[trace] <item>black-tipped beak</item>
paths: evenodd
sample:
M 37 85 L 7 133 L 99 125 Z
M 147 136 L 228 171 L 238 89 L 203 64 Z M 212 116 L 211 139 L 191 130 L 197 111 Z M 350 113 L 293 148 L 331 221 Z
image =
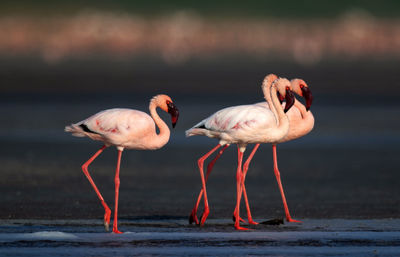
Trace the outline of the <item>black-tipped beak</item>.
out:
M 310 108 L 312 104 L 313 98 L 312 94 L 309 88 L 304 86 L 304 87 L 301 88 L 304 99 L 305 97 L 306 105 L 306 110 L 308 111 Z
M 178 120 L 179 116 L 179 111 L 175 105 L 171 102 L 167 104 L 168 108 L 168 112 L 171 116 L 172 126 L 174 128 Z
M 293 92 L 289 89 L 286 89 L 286 98 L 285 96 L 286 103 L 284 111 L 285 113 L 294 105 L 295 99 Z

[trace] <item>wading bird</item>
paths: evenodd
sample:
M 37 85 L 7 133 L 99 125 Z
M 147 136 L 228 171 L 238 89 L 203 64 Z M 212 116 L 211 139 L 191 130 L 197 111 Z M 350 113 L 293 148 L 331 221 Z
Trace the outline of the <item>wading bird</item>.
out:
M 118 157 L 115 175 L 115 202 L 113 228 L 113 233 L 123 233 L 118 230 L 118 204 L 120 180 L 119 175 L 122 151 L 125 149 L 152 150 L 158 149 L 162 147 L 168 142 L 170 135 L 170 131 L 168 127 L 155 111 L 157 107 L 170 114 L 172 121 L 172 126 L 175 127 L 179 114 L 178 110 L 169 96 L 161 94 L 152 98 L 150 102 L 149 108 L 151 116 L 141 111 L 129 109 L 111 109 L 102 111 L 80 122 L 65 127 L 65 132 L 71 132 L 73 136 L 82 137 L 86 136 L 94 140 L 102 141 L 104 144 L 89 160 L 82 165 L 82 169 L 95 191 L 105 210 L 104 219 L 104 226 L 108 232 L 110 220 L 111 211 L 97 188 L 88 171 L 88 167 L 102 152 L 106 147 L 115 146 L 118 151 Z M 156 126 L 158 127 L 160 133 L 156 134 Z
M 277 143 L 286 142 L 303 136 L 309 133 L 312 129 L 314 125 L 314 118 L 310 110 L 313 98 L 306 82 L 301 79 L 293 79 L 291 82 L 293 92 L 306 99 L 306 107 L 296 99 L 294 105 L 286 114 L 289 119 L 289 131 L 287 135 Z M 291 217 L 282 185 L 277 161 L 276 144 L 271 145 L 273 149 L 274 171 L 281 195 L 284 207 L 286 219 L 289 222 L 300 222 L 291 218 Z M 256 144 L 243 166 L 244 181 L 246 176 L 250 162 L 260 144 Z M 249 224 L 258 224 L 252 218 L 245 187 L 243 184 L 243 191 L 247 212 L 248 220 Z M 206 181 L 212 170 L 214 164 L 228 146 L 227 144 L 210 163 L 207 167 Z M 198 206 L 200 202 L 203 192 L 203 190 L 201 190 L 196 204 L 192 211 L 190 218 L 190 222 L 194 221 L 198 223 L 196 216 Z M 268 103 L 264 102 L 256 104 L 269 109 Z M 280 100 L 283 101 L 282 95 Z M 284 102 L 282 106 L 286 106 Z
M 186 131 L 186 136 L 203 135 L 212 138 L 219 138 L 219 144 L 199 159 L 198 164 L 202 182 L 202 188 L 204 196 L 204 211 L 199 225 L 203 225 L 209 213 L 209 209 L 206 188 L 206 182 L 204 177 L 203 164 L 208 157 L 222 146 L 226 148 L 228 144 L 236 143 L 238 148 L 238 163 L 236 176 L 237 184 L 237 197 L 235 217 L 235 228 L 239 230 L 244 230 L 239 223 L 239 212 L 240 200 L 242 192 L 243 179 L 242 164 L 243 154 L 248 143 L 276 143 L 284 137 L 285 137 L 289 129 L 289 121 L 284 112 L 288 111 L 294 103 L 294 97 L 291 91 L 291 83 L 286 79 L 281 78 L 277 79 L 276 75 L 270 74 L 263 81 L 262 88 L 265 98 L 270 108 L 269 109 L 258 105 L 244 105 L 225 108 L 205 119 L 190 129 Z M 284 110 L 278 98 L 277 93 L 286 98 L 286 105 Z M 194 220 L 198 223 L 196 215 L 197 209 L 190 217 L 190 221 Z

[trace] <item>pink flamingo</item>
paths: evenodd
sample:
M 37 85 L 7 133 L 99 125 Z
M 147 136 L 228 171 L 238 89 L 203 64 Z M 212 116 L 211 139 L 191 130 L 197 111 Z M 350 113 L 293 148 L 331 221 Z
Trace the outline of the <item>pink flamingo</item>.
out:
M 294 102 L 294 97 L 291 91 L 291 83 L 286 79 L 277 79 L 276 75 L 270 74 L 264 79 L 262 87 L 263 92 L 270 109 L 257 105 L 243 105 L 226 108 L 219 111 L 202 121 L 190 129 L 186 131 L 186 136 L 203 135 L 220 140 L 218 145 L 212 149 L 198 160 L 198 164 L 202 182 L 202 188 L 204 196 L 204 211 L 199 225 L 203 225 L 209 213 L 208 201 L 206 191 L 206 182 L 204 177 L 203 164 L 206 159 L 214 152 L 222 146 L 224 146 L 223 150 L 231 143 L 237 144 L 238 148 L 238 162 L 236 179 L 237 181 L 237 196 L 235 218 L 235 228 L 239 230 L 244 230 L 239 223 L 239 212 L 240 200 L 242 192 L 243 179 L 242 164 L 243 154 L 248 143 L 275 143 L 282 139 L 287 133 L 289 129 L 289 121 L 284 112 L 290 109 Z M 278 93 L 286 98 L 287 103 L 284 110 L 279 101 L 277 94 Z M 191 215 L 191 219 L 197 219 L 197 217 Z
M 65 127 L 65 132 L 71 132 L 73 136 L 82 137 L 86 136 L 92 139 L 104 142 L 104 144 L 89 160 L 82 165 L 82 169 L 95 191 L 105 210 L 104 219 L 105 230 L 109 230 L 111 211 L 97 188 L 88 171 L 88 167 L 103 151 L 107 147 L 112 146 L 116 146 L 118 153 L 118 157 L 115 178 L 115 203 L 113 229 L 113 233 L 123 233 L 118 230 L 118 209 L 119 187 L 120 183 L 119 174 L 122 151 L 125 149 L 154 150 L 162 147 L 168 142 L 170 135 L 170 130 L 163 120 L 157 115 L 156 108 L 158 107 L 171 115 L 172 122 L 172 126 L 175 127 L 179 114 L 178 110 L 169 96 L 160 94 L 151 99 L 149 107 L 151 117 L 147 114 L 138 110 L 126 109 L 111 109 L 102 111 L 80 122 Z M 159 134 L 156 133 L 156 126 L 158 126 Z
M 291 82 L 293 92 L 306 99 L 306 107 L 296 99 L 293 107 L 285 114 L 288 116 L 290 125 L 288 134 L 282 139 L 278 143 L 286 142 L 303 136 L 309 133 L 312 129 L 314 125 L 314 118 L 310 110 L 313 98 L 306 82 L 301 79 L 293 79 Z M 276 144 L 271 145 L 273 149 L 274 171 L 280 191 L 285 211 L 286 219 L 289 222 L 299 222 L 298 220 L 292 219 L 287 204 L 281 181 L 277 161 Z M 247 160 L 243 166 L 244 182 L 250 162 L 260 144 L 256 144 Z M 243 184 L 243 190 L 249 224 L 257 224 L 252 218 L 245 188 Z M 196 215 L 198 206 L 204 190 L 201 190 L 196 204 L 190 216 L 190 222 L 196 221 L 198 223 Z M 226 145 L 218 154 L 207 167 L 206 181 L 212 169 L 216 161 L 227 147 Z M 256 104 L 268 108 L 270 106 L 265 102 Z M 284 102 L 282 106 L 286 106 Z M 282 95 L 280 100 L 283 100 Z

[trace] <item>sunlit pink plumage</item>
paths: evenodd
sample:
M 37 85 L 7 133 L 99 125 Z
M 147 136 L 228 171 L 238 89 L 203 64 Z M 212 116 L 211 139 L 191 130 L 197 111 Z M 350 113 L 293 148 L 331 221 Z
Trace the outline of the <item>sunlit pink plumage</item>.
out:
M 301 79 L 293 79 L 291 82 L 292 88 L 295 93 L 305 98 L 306 98 L 306 107 L 296 99 L 294 105 L 286 114 L 288 117 L 290 126 L 287 135 L 276 143 L 279 143 L 286 142 L 303 136 L 309 133 L 312 129 L 314 125 L 314 117 L 309 109 L 312 103 L 312 95 L 305 81 Z M 286 219 L 289 222 L 299 222 L 296 220 L 292 219 L 289 210 L 281 181 L 277 160 L 276 144 L 272 144 L 273 151 L 274 171 L 280 191 L 285 211 Z M 255 153 L 259 147 L 259 143 L 257 143 L 243 166 L 244 181 L 246 176 L 250 162 Z M 247 210 L 248 220 L 250 224 L 257 224 L 252 218 L 245 187 L 243 184 L 243 192 Z M 207 167 L 206 181 L 211 171 L 213 166 L 217 160 L 222 154 L 227 147 L 226 145 L 218 154 Z M 191 215 L 196 212 L 203 192 L 201 189 L 198 200 L 199 199 L 194 208 Z M 255 105 L 266 107 L 264 108 L 269 108 L 268 102 L 262 102 Z M 284 102 L 282 106 L 286 106 Z
M 289 121 L 285 114 L 277 96 L 277 92 L 286 97 L 288 102 L 294 101 L 294 97 L 290 90 L 291 86 L 289 81 L 285 79 L 278 79 L 272 74 L 267 76 L 264 80 L 262 88 L 267 102 L 270 105 L 270 109 L 257 105 L 244 105 L 231 107 L 222 109 L 196 125 L 192 128 L 186 131 L 186 136 L 203 135 L 220 140 L 218 145 L 198 160 L 198 164 L 202 181 L 202 189 L 204 196 L 204 212 L 202 216 L 200 224 L 203 225 L 209 213 L 208 201 L 206 191 L 206 181 L 204 177 L 203 166 L 204 161 L 214 152 L 222 146 L 224 146 L 223 151 L 229 144 L 234 143 L 238 145 L 237 188 L 237 198 L 236 209 L 239 210 L 240 200 L 242 189 L 243 180 L 242 165 L 243 154 L 246 148 L 247 144 L 263 142 L 275 143 L 282 139 L 287 133 L 289 129 Z M 235 211 L 235 218 L 235 229 L 245 229 L 239 226 L 239 211 Z M 198 223 L 196 214 L 197 210 L 197 203 L 189 219 Z M 291 107 L 289 103 L 285 111 Z M 199 195 L 198 202 L 202 199 Z
M 106 230 L 108 230 L 111 215 L 111 211 L 97 188 L 88 171 L 88 167 L 93 160 L 100 155 L 105 148 L 109 146 L 116 146 L 118 150 L 118 157 L 115 178 L 115 203 L 113 229 L 113 233 L 121 233 L 118 229 L 118 201 L 120 180 L 119 175 L 121 156 L 124 149 L 152 150 L 158 149 L 165 145 L 168 141 L 170 136 L 170 130 L 163 120 L 157 115 L 156 108 L 158 107 L 171 114 L 173 128 L 178 120 L 179 112 L 169 96 L 165 95 L 156 95 L 150 102 L 149 108 L 151 116 L 143 112 L 130 109 L 111 109 L 100 112 L 84 120 L 66 127 L 64 131 L 70 132 L 75 136 L 82 137 L 86 136 L 94 140 L 102 141 L 104 144 L 89 160 L 82 165 L 82 169 L 84 173 L 93 187 L 105 210 L 104 223 Z M 156 134 L 156 126 L 158 127 L 160 133 Z

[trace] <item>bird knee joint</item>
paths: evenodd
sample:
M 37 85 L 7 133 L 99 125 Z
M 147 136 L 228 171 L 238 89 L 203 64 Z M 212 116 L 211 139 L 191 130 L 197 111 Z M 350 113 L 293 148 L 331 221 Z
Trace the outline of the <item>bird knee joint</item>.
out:
M 201 170 L 203 167 L 203 163 L 205 162 L 201 159 L 199 159 L 198 162 L 198 166 Z

